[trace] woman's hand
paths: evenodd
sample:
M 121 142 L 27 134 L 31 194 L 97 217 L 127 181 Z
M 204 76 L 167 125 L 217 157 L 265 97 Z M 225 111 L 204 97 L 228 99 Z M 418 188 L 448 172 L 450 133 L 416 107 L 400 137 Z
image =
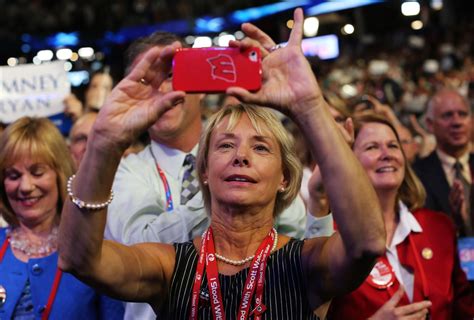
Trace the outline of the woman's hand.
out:
M 168 79 L 171 68 L 172 59 L 176 49 L 180 47 L 180 43 L 176 42 L 169 46 L 163 47 L 154 47 L 146 52 L 143 57 L 132 70 L 111 92 L 100 112 L 94 126 L 95 142 L 111 148 L 117 147 L 124 150 L 143 132 L 159 119 L 162 114 L 180 102 L 184 97 L 185 93 L 181 91 L 172 91 L 164 93 L 159 90 L 162 83 Z
M 71 92 L 63 101 L 63 103 L 65 107 L 64 112 L 67 116 L 71 118 L 74 123 L 83 113 L 83 105 L 81 101 L 73 94 Z
M 320 171 L 319 166 L 316 165 L 314 169 L 311 177 L 308 182 L 308 186 L 309 196 L 307 206 L 308 211 L 315 217 L 323 217 L 329 214 L 329 204 L 327 195 L 325 191 Z
M 401 125 L 401 124 L 393 109 L 387 104 L 380 103 L 382 102 L 373 96 L 367 95 L 366 99 L 372 103 L 374 107 L 373 112 L 374 112 L 383 116 L 389 120 L 396 127 Z
M 308 108 L 316 105 L 324 101 L 315 77 L 309 64 L 301 49 L 301 45 L 303 30 L 303 22 L 304 18 L 302 9 L 296 9 L 294 13 L 294 25 L 290 35 L 289 41 L 285 47 L 274 50 L 275 44 L 271 38 L 258 28 L 252 24 L 246 23 L 242 25 L 242 30 L 248 37 L 239 42 L 235 41 L 231 42 L 231 46 L 238 47 L 245 49 L 252 47 L 259 47 L 262 53 L 262 68 L 263 72 L 262 79 L 262 86 L 259 91 L 252 93 L 242 88 L 234 87 L 229 88 L 226 93 L 235 96 L 240 100 L 249 103 L 272 107 L 288 115 L 294 115 L 309 112 Z
M 428 156 L 431 152 L 435 150 L 436 146 L 436 140 L 433 135 L 426 131 L 420 124 L 416 116 L 412 114 L 412 115 L 409 116 L 410 123 L 415 132 L 421 137 L 421 142 L 419 147 L 418 156 L 421 158 Z
M 351 148 L 353 144 L 355 137 L 354 124 L 352 118 L 348 117 L 344 122 L 345 123 L 339 124 L 338 122 L 338 128 L 344 138 L 344 139 L 348 144 Z
M 418 302 L 403 306 L 397 307 L 397 305 L 404 294 L 404 288 L 405 287 L 401 286 L 395 293 L 373 316 L 368 319 L 372 320 L 376 320 L 405 319 L 425 319 L 427 314 L 429 313 L 429 307 L 431 307 L 431 301 L 424 301 Z

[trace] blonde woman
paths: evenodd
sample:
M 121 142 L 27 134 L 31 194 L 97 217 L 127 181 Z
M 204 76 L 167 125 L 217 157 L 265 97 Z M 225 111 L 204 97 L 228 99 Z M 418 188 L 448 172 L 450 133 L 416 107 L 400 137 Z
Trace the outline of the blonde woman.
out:
M 45 118 L 32 118 L 24 117 L 9 125 L 0 138 L 0 180 L 2 184 L 0 195 L 0 213 L 10 226 L 0 229 L 0 319 L 79 319 L 120 319 L 123 314 L 122 302 L 114 301 L 101 295 L 69 274 L 62 273 L 57 266 L 58 256 L 58 228 L 62 207 L 66 198 L 66 180 L 73 172 L 73 163 L 66 144 L 63 138 L 52 122 Z

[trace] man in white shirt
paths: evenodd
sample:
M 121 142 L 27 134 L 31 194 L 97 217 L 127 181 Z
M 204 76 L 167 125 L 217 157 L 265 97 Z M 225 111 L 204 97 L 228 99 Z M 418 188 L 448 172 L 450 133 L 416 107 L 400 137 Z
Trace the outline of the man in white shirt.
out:
M 202 129 L 201 106 L 202 94 L 187 94 L 183 101 L 163 114 L 159 120 L 149 129 L 151 144 L 138 154 L 129 156 L 122 160 L 115 177 L 113 188 L 115 196 L 109 207 L 105 234 L 106 238 L 127 244 L 142 242 L 161 242 L 170 243 L 187 241 L 202 234 L 208 223 L 208 217 L 204 209 L 201 192 L 194 195 L 184 204 L 180 204 L 182 181 L 187 169 L 183 164 L 188 154 L 196 155 L 197 147 Z M 278 232 L 302 239 L 305 231 L 306 221 L 305 205 L 299 198 L 277 218 L 277 226 Z M 128 50 L 129 65 L 133 65 L 139 61 L 147 50 L 153 46 L 164 46 L 182 40 L 173 34 L 157 32 L 148 37 L 137 40 Z M 155 314 L 147 304 L 127 303 L 125 319 L 155 319 Z M 171 91 L 171 77 L 160 86 L 160 91 Z
M 457 225 L 460 236 L 473 235 L 473 219 L 470 210 L 472 193 L 470 192 L 474 167 L 474 157 L 470 155 L 470 140 L 471 124 L 470 108 L 466 99 L 455 90 L 443 88 L 432 96 L 428 104 L 426 119 L 428 129 L 436 137 L 437 147 L 428 157 L 416 161 L 413 167 L 425 187 L 427 194 L 425 206 L 430 209 L 445 212 L 453 217 Z

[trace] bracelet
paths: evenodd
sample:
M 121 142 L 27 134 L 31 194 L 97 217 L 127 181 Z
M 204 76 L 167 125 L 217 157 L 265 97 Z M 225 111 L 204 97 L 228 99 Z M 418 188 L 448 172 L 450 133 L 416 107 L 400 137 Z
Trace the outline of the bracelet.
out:
M 114 196 L 114 194 L 112 190 L 110 192 L 110 196 L 108 200 L 102 203 L 88 203 L 78 198 L 73 194 L 72 187 L 72 183 L 76 175 L 73 175 L 68 179 L 67 184 L 67 192 L 73 204 L 74 204 L 80 209 L 95 210 L 99 210 L 107 208 L 112 201 Z

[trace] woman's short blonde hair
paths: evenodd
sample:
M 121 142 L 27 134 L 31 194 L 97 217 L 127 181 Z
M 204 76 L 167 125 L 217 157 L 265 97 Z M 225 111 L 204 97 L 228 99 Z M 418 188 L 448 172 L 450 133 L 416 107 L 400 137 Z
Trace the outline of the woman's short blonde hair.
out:
M 398 199 L 402 201 L 411 211 L 415 210 L 424 206 L 426 195 L 425 190 L 421 182 L 414 172 L 407 160 L 402 148 L 401 149 L 404 158 L 405 168 L 405 173 L 404 178 L 398 192 Z M 386 118 L 378 114 L 371 112 L 365 112 L 360 115 L 354 117 L 355 140 L 357 137 L 364 125 L 370 123 L 377 123 L 386 125 L 393 131 L 400 146 L 401 144 L 399 136 L 394 125 Z
M 229 105 L 221 109 L 210 118 L 207 126 L 201 138 L 198 152 L 197 163 L 198 173 L 205 206 L 209 214 L 211 211 L 211 196 L 209 188 L 203 181 L 203 175 L 207 170 L 209 146 L 212 133 L 216 126 L 222 122 L 227 117 L 229 118 L 227 130 L 232 130 L 237 124 L 242 115 L 246 114 L 249 118 L 254 129 L 261 135 L 264 128 L 269 130 L 274 136 L 279 144 L 282 163 L 282 171 L 287 184 L 284 192 L 277 192 L 274 211 L 274 216 L 276 216 L 289 206 L 298 194 L 300 189 L 302 174 L 302 167 L 295 150 L 293 140 L 274 113 L 266 108 L 251 105 L 241 104 Z
M 59 216 L 66 197 L 66 185 L 68 177 L 74 173 L 74 165 L 64 138 L 54 124 L 48 118 L 39 118 L 23 117 L 8 126 L 2 134 L 0 138 L 0 180 L 3 186 L 5 177 L 5 170 L 10 167 L 17 161 L 24 158 L 27 158 L 42 162 L 50 166 L 57 174 L 57 179 L 59 197 L 57 205 L 57 211 Z M 11 207 L 4 187 L 2 187 L 0 193 L 0 213 L 9 225 L 15 226 L 19 223 L 15 213 Z

